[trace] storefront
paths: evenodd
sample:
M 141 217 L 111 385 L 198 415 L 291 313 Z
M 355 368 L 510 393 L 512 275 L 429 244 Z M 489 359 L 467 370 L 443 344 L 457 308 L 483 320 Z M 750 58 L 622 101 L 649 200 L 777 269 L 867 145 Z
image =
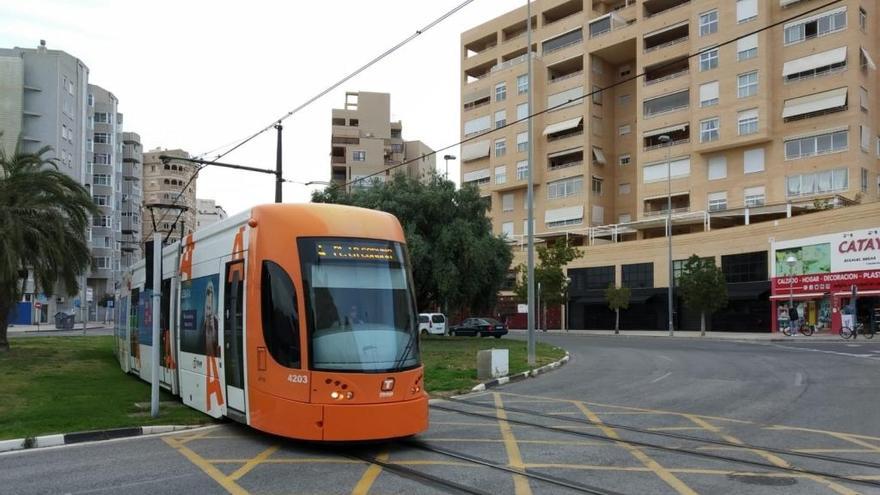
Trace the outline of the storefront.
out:
M 778 331 L 789 322 L 788 311 L 791 303 L 797 308 L 800 315 L 807 323 L 814 324 L 821 330 L 838 333 L 845 320 L 849 324 L 850 319 L 869 324 L 880 306 L 880 228 L 874 228 L 772 243 L 772 317 L 773 331 Z M 854 312 L 851 303 L 853 286 L 857 294 L 857 304 Z

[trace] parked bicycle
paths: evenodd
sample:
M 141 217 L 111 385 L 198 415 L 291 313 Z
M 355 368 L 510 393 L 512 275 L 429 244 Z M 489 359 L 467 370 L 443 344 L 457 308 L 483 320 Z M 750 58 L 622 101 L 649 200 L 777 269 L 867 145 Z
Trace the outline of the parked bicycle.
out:
M 859 334 L 863 336 L 867 339 L 872 339 L 877 330 L 872 326 L 860 322 L 855 324 L 855 329 L 845 326 L 841 328 L 840 336 L 844 339 L 856 338 Z
M 812 324 L 806 323 L 802 320 L 797 321 L 797 332 L 802 334 L 806 336 L 812 336 L 816 329 L 816 326 Z M 782 333 L 787 336 L 792 336 L 791 325 L 786 325 L 782 327 Z

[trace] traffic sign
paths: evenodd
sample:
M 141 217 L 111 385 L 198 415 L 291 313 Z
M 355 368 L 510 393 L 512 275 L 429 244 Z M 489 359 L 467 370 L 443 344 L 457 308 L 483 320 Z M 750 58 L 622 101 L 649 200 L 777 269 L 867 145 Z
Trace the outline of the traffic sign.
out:
M 88 302 L 92 302 L 93 300 L 93 290 L 91 287 L 87 287 L 86 290 L 86 299 Z

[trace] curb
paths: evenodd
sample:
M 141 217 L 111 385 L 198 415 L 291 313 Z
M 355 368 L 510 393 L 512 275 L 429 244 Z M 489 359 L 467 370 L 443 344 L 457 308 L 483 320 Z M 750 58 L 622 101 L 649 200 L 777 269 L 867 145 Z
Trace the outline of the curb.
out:
M 61 434 L 46 435 L 0 441 L 0 453 L 20 450 L 69 445 L 80 443 L 115 439 L 147 435 L 161 434 L 197 428 L 205 425 L 161 425 L 155 426 L 131 427 Z
M 470 392 L 481 392 L 485 390 L 510 383 L 521 381 L 531 377 L 535 377 L 539 375 L 556 369 L 567 363 L 570 359 L 570 354 L 566 351 L 565 356 L 557 361 L 535 369 L 513 375 L 502 377 L 478 384 L 471 389 Z

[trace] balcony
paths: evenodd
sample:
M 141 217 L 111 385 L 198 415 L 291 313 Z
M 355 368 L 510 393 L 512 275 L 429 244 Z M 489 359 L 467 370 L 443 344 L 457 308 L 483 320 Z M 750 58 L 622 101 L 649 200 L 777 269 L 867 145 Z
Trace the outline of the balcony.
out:
M 634 18 L 630 20 L 625 19 L 615 12 L 611 12 L 600 17 L 590 22 L 589 25 L 590 39 L 598 37 L 628 26 L 636 22 Z
M 690 0 L 645 0 L 644 5 L 644 15 L 647 19 L 667 12 L 684 6 L 690 3 Z
M 689 95 L 689 90 L 685 90 L 674 93 L 643 101 L 643 107 L 644 117 L 647 118 L 680 110 L 689 107 L 690 100 Z
M 547 75 L 548 83 L 553 84 L 583 74 L 583 56 L 578 56 L 547 67 Z
M 578 44 L 582 43 L 583 39 L 583 30 L 579 28 L 546 41 L 542 42 L 542 54 L 545 56 L 556 51 Z
M 347 172 L 345 167 L 333 167 L 331 173 L 331 180 L 334 182 L 338 182 L 343 183 L 347 181 Z
M 644 205 L 643 216 L 648 217 L 653 217 L 668 214 L 668 204 L 669 200 L 667 196 L 663 196 L 644 200 Z M 672 214 L 678 214 L 690 212 L 690 193 L 673 193 L 671 198 L 672 204 Z
M 684 21 L 679 23 L 645 35 L 644 38 L 644 53 L 649 53 L 669 46 L 688 41 L 689 37 L 689 21 Z
M 661 63 L 652 65 L 645 68 L 644 86 L 648 86 L 685 76 L 689 74 L 689 58 L 686 56 L 670 61 L 665 61 Z
M 497 33 L 491 33 L 491 34 L 469 43 L 464 46 L 465 54 L 465 58 L 470 58 L 486 51 L 496 46 L 498 42 L 497 37 Z
M 492 69 L 496 64 L 495 60 L 491 60 L 464 71 L 465 79 L 467 85 L 485 78 L 491 75 Z
M 513 25 L 507 27 L 502 30 L 502 41 L 505 43 L 519 38 L 526 35 L 527 29 L 527 25 L 525 20 L 524 20 Z M 532 22 L 532 29 L 534 32 L 537 28 L 537 16 L 533 16 L 531 20 Z
M 569 17 L 577 14 L 583 12 L 583 0 L 572 0 L 547 10 L 543 12 L 543 28 L 545 28 L 552 24 L 563 20 Z
M 583 153 L 583 148 L 581 147 L 547 154 L 548 170 L 553 171 L 559 170 L 570 167 L 581 166 L 584 158 Z
M 527 60 L 527 56 L 525 52 L 525 48 L 523 48 L 514 53 L 521 53 L 520 55 L 514 56 L 509 55 L 501 62 L 503 63 L 493 66 L 490 70 L 490 72 L 493 73 L 505 70 L 523 63 Z M 535 48 L 533 47 L 532 57 L 535 58 L 538 56 L 534 52 Z
M 673 146 L 690 143 L 690 125 L 687 123 L 677 125 L 645 132 L 643 136 L 644 146 L 644 151 L 649 151 L 669 146 Z M 660 141 L 661 136 L 667 136 L 671 139 L 667 144 Z

